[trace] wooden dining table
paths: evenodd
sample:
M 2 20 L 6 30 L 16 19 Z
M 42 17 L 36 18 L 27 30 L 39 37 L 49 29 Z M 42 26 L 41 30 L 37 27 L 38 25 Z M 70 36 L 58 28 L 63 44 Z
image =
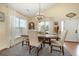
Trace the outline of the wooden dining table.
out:
M 50 45 L 51 43 L 51 39 L 53 39 L 57 40 L 61 38 L 54 34 L 38 34 L 38 37 L 39 41 L 44 41 L 42 42 Z M 21 35 L 21 37 L 29 37 L 29 35 Z
M 48 44 L 50 45 L 51 43 L 51 39 L 56 40 L 60 39 L 57 35 L 53 34 L 47 34 L 43 35 L 39 34 L 38 37 L 40 41 L 43 40 L 43 43 Z
M 38 36 L 37 34 L 38 38 L 47 38 L 54 39 L 58 38 L 58 36 L 54 34 L 38 34 Z M 29 37 L 29 35 L 21 35 L 21 37 Z

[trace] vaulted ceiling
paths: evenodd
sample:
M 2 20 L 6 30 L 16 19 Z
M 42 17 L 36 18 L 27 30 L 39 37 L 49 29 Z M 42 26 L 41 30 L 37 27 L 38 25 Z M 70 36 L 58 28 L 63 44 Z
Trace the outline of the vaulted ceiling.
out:
M 7 4 L 7 5 L 13 8 L 21 13 L 26 16 L 31 17 L 35 16 L 37 12 L 38 14 L 39 10 L 39 3 L 11 3 Z M 40 11 L 43 12 L 52 6 L 56 4 L 52 3 L 54 4 L 50 3 L 40 3 Z

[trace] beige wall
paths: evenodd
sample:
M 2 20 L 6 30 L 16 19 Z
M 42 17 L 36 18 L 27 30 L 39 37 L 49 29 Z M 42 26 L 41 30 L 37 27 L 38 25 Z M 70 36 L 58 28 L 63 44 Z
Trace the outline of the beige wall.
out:
M 7 48 L 9 48 L 11 44 L 10 40 L 11 40 L 12 37 L 10 37 L 10 31 L 11 29 L 10 20 L 13 20 L 9 17 L 12 15 L 14 15 L 18 16 L 28 21 L 29 18 L 26 17 L 21 14 L 15 10 L 11 8 L 10 8 L 7 6 L 3 4 L 0 4 L 0 11 L 5 13 L 5 21 L 4 22 L 0 22 L 0 50 Z M 17 39 L 15 42 L 17 43 L 23 40 L 20 39 Z M 15 11 L 15 14 L 14 13 Z
M 7 21 L 6 23 L 7 19 L 7 16 L 8 12 L 6 11 L 8 11 L 7 7 L 2 4 L 0 4 L 0 11 L 4 13 L 5 13 L 5 21 L 4 22 L 0 22 L 0 50 L 6 48 L 4 47 L 9 47 L 9 40 L 7 38 L 8 36 L 7 33 L 8 35 L 7 30 Z

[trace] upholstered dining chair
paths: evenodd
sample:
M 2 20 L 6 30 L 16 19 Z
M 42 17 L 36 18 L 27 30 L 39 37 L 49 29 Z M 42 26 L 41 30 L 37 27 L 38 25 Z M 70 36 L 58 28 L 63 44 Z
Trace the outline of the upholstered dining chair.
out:
M 60 37 L 61 36 L 59 40 L 58 41 L 56 40 L 51 41 L 51 43 L 50 48 L 51 48 L 50 52 L 52 53 L 52 48 L 55 47 L 59 47 L 62 54 L 63 56 L 64 54 L 64 45 L 63 47 L 64 43 L 67 33 L 67 31 L 65 31 L 61 32 L 61 33 Z
M 29 53 L 31 53 L 31 49 L 34 47 L 36 47 L 37 52 L 37 56 L 38 54 L 40 49 L 42 48 L 42 42 L 38 40 L 38 38 L 37 31 L 33 30 L 29 30 L 28 32 L 29 36 Z M 39 48 L 40 46 L 41 48 Z

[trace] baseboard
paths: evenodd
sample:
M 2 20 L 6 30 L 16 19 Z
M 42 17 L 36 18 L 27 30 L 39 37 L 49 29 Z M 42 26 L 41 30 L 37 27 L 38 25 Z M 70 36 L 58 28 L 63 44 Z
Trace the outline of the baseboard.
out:
M 10 48 L 13 47 L 18 44 L 22 42 L 22 39 L 21 41 L 17 41 L 16 43 L 11 46 L 10 47 Z
M 0 51 L 3 51 L 9 48 L 3 48 L 5 49 L 1 49 Z
M 9 48 L 9 46 L 5 46 L 7 47 L 0 48 L 0 51 L 2 51 Z
M 23 41 L 19 42 L 9 47 L 11 48 L 15 46 L 16 45 L 20 44 L 20 43 Z
M 78 43 L 79 43 L 79 42 L 73 41 L 64 41 L 67 42 Z
M 24 40 L 22 39 L 17 38 L 14 42 L 15 43 L 7 46 L 2 46 L 0 49 L 0 51 L 13 47 L 18 44 L 22 42 Z

